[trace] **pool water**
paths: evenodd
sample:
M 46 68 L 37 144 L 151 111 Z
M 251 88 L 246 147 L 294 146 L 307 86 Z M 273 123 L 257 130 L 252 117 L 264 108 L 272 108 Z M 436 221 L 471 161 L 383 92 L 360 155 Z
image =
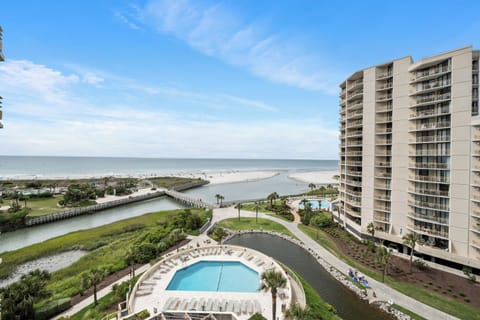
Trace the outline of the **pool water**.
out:
M 257 292 L 259 288 L 259 273 L 239 262 L 229 261 L 200 261 L 177 271 L 165 290 L 194 291 L 238 292 Z
M 310 204 L 312 209 L 315 210 L 329 210 L 330 208 L 330 204 L 328 201 L 324 200 L 308 200 L 308 201 Z M 299 208 L 302 209 L 304 209 L 304 205 L 301 201 L 299 204 Z

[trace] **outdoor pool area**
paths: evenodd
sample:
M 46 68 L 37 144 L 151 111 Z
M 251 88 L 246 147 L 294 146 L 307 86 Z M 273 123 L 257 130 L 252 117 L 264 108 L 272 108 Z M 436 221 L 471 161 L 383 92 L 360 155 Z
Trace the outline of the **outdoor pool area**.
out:
M 324 200 L 307 200 L 313 210 L 330 210 L 330 204 L 328 201 Z M 300 200 L 299 207 L 300 209 L 304 209 L 304 204 Z
M 259 273 L 239 262 L 231 261 L 200 261 L 177 271 L 165 290 L 194 291 L 232 292 L 257 292 L 259 288 Z

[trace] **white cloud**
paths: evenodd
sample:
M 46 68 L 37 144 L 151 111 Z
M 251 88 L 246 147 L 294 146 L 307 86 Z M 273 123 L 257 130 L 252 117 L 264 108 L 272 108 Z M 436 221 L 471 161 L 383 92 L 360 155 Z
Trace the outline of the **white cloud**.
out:
M 73 84 L 78 83 L 79 78 L 76 74 L 65 75 L 58 71 L 26 60 L 10 60 L 0 65 L 0 83 L 3 91 L 13 91 L 17 94 L 22 94 L 37 95 L 49 102 L 62 102 L 66 97 L 68 88 Z
M 203 54 L 216 57 L 227 63 L 244 67 L 254 74 L 272 81 L 306 89 L 323 91 L 329 94 L 337 93 L 338 74 L 319 58 L 318 54 L 313 54 L 293 39 L 277 34 L 268 31 L 266 27 L 257 21 L 245 22 L 233 11 L 223 4 L 217 4 L 209 6 L 203 6 L 196 2 L 185 0 L 174 1 L 164 0 L 150 0 L 139 17 L 139 21 L 152 26 L 162 33 L 172 34 Z

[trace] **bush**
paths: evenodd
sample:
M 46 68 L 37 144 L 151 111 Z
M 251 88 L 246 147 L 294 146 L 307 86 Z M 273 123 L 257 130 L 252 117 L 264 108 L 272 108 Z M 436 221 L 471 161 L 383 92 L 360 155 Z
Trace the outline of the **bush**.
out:
M 64 298 L 62 299 L 61 299 L 50 301 L 44 304 L 38 308 L 35 312 L 35 319 L 38 320 L 45 320 L 49 319 L 58 314 L 70 308 L 71 304 L 71 302 L 70 298 Z
M 468 267 L 464 267 L 462 270 L 465 275 L 468 279 L 470 281 L 474 283 L 476 282 L 476 277 L 473 273 L 472 275 L 472 269 Z
M 428 266 L 424 261 L 420 259 L 418 259 L 414 260 L 414 264 L 418 269 L 423 271 L 428 270 Z
M 157 253 L 157 248 L 154 244 L 150 243 L 144 243 L 137 247 L 137 251 L 136 262 L 142 263 L 146 263 L 150 261 L 156 257 Z
M 311 224 L 319 228 L 325 228 L 329 227 L 333 225 L 333 223 L 332 219 L 328 215 L 321 213 L 311 218 L 310 223 Z
M 259 313 L 255 313 L 255 314 L 251 316 L 248 320 L 267 320 L 266 318 Z

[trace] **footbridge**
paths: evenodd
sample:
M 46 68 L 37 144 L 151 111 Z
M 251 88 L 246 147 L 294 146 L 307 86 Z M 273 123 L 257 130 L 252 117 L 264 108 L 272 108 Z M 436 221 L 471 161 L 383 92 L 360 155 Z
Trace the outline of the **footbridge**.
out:
M 206 202 L 199 198 L 194 198 L 180 192 L 172 190 L 167 190 L 166 189 L 165 194 L 175 200 L 188 206 L 195 207 L 203 209 L 212 210 L 217 207 L 216 206 L 216 205 Z

